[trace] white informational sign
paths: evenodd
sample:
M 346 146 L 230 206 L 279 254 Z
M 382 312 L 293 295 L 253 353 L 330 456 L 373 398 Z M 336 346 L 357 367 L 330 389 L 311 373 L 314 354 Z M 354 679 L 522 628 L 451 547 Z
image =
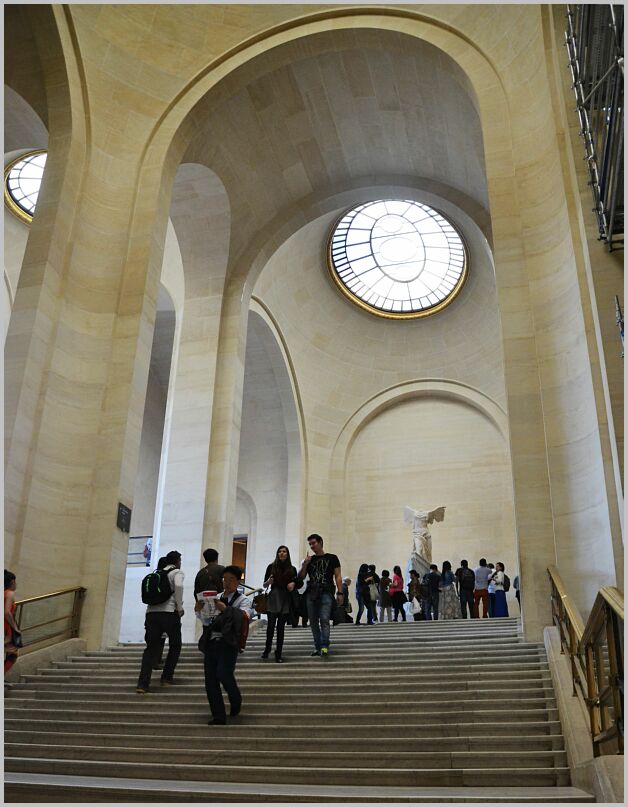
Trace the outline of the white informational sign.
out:
M 201 620 L 203 625 L 208 625 L 213 618 L 217 615 L 218 611 L 215 604 L 219 594 L 215 591 L 208 590 L 206 591 L 198 592 L 196 596 L 198 601 L 203 603 L 203 608 L 197 611 L 196 612 L 196 616 Z

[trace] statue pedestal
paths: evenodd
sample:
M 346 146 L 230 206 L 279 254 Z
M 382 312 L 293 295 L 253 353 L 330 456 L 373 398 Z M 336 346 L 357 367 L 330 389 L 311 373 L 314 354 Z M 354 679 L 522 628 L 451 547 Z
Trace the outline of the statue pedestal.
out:
M 421 579 L 422 579 L 424 575 L 428 573 L 430 569 L 430 565 L 427 560 L 421 556 L 413 552 L 408 563 L 408 572 L 413 569 L 418 573 Z

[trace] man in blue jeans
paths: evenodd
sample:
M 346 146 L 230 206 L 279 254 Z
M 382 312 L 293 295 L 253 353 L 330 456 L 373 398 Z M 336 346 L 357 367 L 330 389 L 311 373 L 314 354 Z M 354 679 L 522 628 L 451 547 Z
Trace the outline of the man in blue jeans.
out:
M 323 538 L 317 534 L 313 534 L 306 538 L 313 554 L 309 554 L 304 560 L 298 575 L 301 580 L 308 574 L 309 580 L 305 594 L 309 619 L 314 641 L 315 648 L 311 655 L 325 658 L 329 657 L 330 631 L 330 621 L 334 598 L 339 605 L 343 605 L 343 585 L 340 562 L 335 554 L 325 552 L 323 548 Z

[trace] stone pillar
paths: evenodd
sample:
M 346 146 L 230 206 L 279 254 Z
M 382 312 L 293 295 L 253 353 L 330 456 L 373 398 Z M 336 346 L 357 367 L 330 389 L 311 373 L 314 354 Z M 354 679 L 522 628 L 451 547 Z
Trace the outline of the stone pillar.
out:
M 237 481 L 246 342 L 250 293 L 240 278 L 229 281 L 225 294 L 220 334 L 208 469 L 203 532 L 203 545 L 216 547 L 222 558 L 230 560 L 233 524 L 237 491 Z
M 175 180 L 170 213 L 180 242 L 185 278 L 185 295 L 181 319 L 181 333 L 176 363 L 170 380 L 171 412 L 167 454 L 162 483 L 161 508 L 156 514 L 155 526 L 156 544 L 160 555 L 177 548 L 182 554 L 182 566 L 185 576 L 185 613 L 183 621 L 184 641 L 193 641 L 196 623 L 192 608 L 194 577 L 203 563 L 201 552 L 212 544 L 203 541 L 203 524 L 218 345 L 229 236 L 228 204 L 221 183 L 208 169 L 197 165 L 182 165 Z

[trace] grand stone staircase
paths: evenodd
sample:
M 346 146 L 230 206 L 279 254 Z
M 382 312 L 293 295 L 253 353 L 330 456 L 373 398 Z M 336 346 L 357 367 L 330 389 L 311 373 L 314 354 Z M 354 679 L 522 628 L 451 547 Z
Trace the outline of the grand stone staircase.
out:
M 320 802 L 593 802 L 590 795 L 571 786 L 559 720 L 543 645 L 524 642 L 517 619 L 365 625 L 333 627 L 331 658 L 312 658 L 310 629 L 286 629 L 285 664 L 260 661 L 264 633 L 252 635 L 236 670 L 244 698 L 243 713 L 224 727 L 206 725 L 209 715 L 203 684 L 202 658 L 194 646 L 185 646 L 176 672 L 178 686 L 160 689 L 158 671 L 153 675 L 154 692 L 144 696 L 134 694 L 142 646 L 118 646 L 102 652 L 90 651 L 23 678 L 5 702 L 5 801 Z

